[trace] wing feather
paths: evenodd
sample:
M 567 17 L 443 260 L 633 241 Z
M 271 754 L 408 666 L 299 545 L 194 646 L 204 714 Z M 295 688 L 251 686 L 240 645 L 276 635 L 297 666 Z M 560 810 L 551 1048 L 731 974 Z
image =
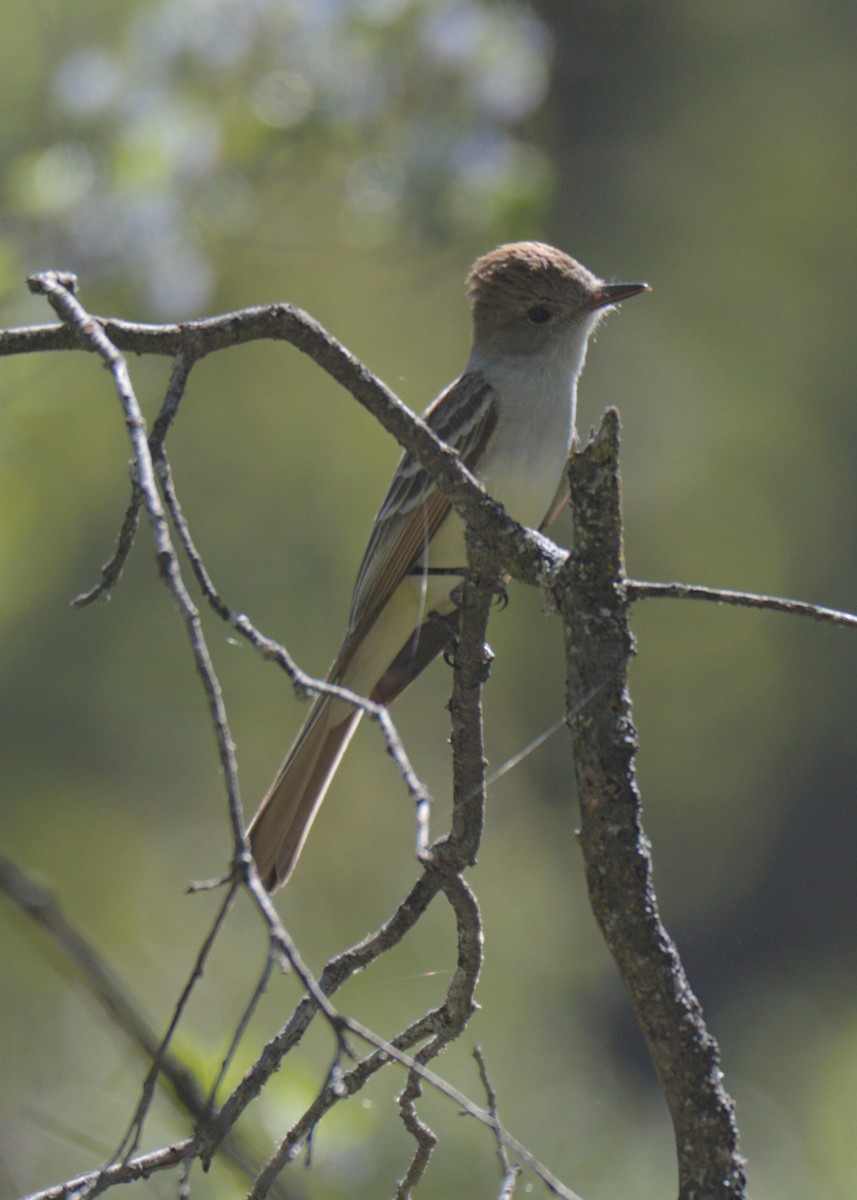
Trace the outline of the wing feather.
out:
M 398 464 L 387 495 L 376 518 L 358 573 L 352 599 L 349 628 L 335 665 L 335 674 L 341 674 L 353 651 L 401 582 L 427 553 L 428 544 L 450 510 L 450 502 L 417 461 L 406 453 Z M 498 419 L 494 391 L 479 372 L 470 372 L 463 375 L 441 394 L 424 414 L 424 419 L 436 434 L 456 451 L 471 471 L 477 466 L 491 440 Z

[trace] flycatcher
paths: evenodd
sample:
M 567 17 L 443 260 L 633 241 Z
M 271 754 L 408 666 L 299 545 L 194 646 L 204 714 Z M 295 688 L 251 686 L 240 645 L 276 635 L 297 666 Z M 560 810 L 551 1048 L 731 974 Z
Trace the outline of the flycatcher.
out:
M 566 498 L 565 468 L 573 440 L 577 380 L 584 363 L 588 339 L 604 313 L 619 302 L 649 289 L 644 283 L 605 283 L 562 251 L 540 242 L 504 244 L 476 261 L 465 284 L 473 322 L 473 347 L 464 372 L 431 405 L 423 417 L 438 437 L 453 447 L 486 489 L 519 523 L 543 530 L 563 508 Z M 418 462 L 407 454 L 399 461 L 388 493 L 374 523 L 354 586 L 348 629 L 326 679 L 389 706 L 454 637 L 456 609 L 451 597 L 466 562 L 464 524 Z M 346 702 L 323 694 L 317 697 L 278 774 L 249 827 L 249 839 L 261 877 L 269 891 L 284 883 L 291 873 L 316 814 L 362 714 Z

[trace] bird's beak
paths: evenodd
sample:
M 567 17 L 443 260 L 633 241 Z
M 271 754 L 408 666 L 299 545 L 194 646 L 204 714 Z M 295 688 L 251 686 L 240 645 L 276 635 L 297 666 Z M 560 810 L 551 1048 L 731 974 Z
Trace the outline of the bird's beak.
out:
M 585 307 L 590 311 L 595 311 L 611 305 L 617 304 L 631 297 L 652 290 L 647 283 L 615 283 L 613 284 L 602 284 L 593 292 Z

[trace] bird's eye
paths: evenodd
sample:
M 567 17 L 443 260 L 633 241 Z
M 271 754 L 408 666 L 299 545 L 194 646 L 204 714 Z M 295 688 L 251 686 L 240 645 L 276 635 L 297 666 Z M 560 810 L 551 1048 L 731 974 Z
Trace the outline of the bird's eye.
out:
M 539 305 L 529 309 L 527 313 L 527 317 L 532 324 L 539 325 L 545 324 L 551 319 L 552 315 L 551 311 L 547 306 Z

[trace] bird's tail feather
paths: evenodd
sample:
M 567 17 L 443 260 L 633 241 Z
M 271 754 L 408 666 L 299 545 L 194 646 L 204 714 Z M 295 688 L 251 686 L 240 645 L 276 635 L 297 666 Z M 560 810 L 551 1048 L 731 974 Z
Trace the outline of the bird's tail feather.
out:
M 342 714 L 342 705 L 331 701 L 329 696 L 320 696 L 311 710 L 277 776 L 252 821 L 248 831 L 251 849 L 263 884 L 270 891 L 285 883 L 296 861 L 334 774 L 362 715 L 359 709 Z

